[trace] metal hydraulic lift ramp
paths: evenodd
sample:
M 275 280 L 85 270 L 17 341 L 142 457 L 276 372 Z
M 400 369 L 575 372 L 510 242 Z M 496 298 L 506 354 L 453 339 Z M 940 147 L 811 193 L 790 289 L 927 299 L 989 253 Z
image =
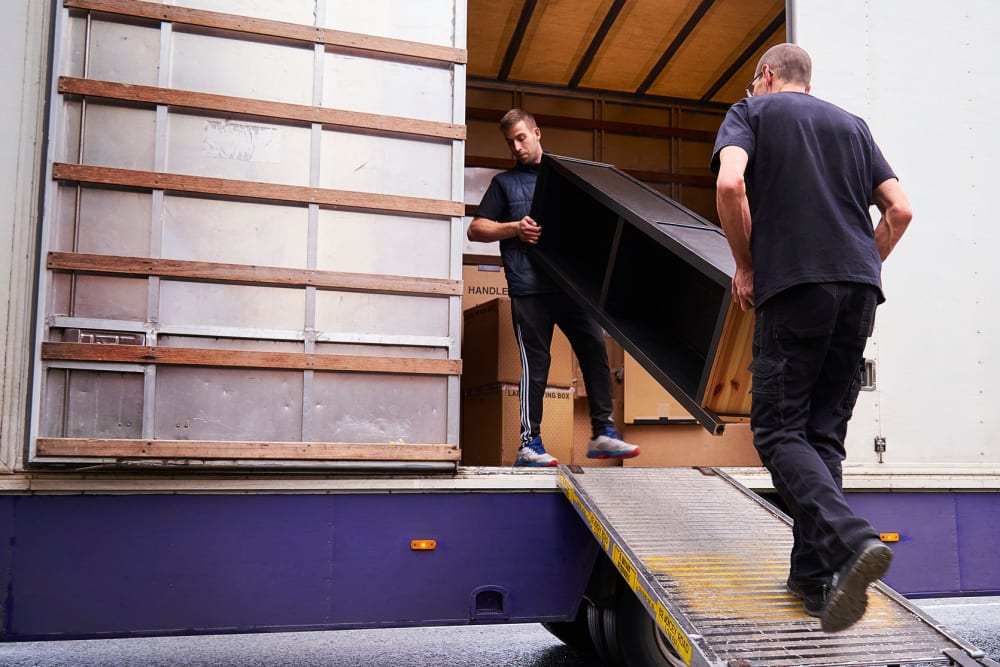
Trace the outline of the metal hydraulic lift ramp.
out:
M 718 469 L 670 468 L 585 468 L 560 466 L 558 480 L 562 490 L 685 664 L 695 666 L 731 667 L 875 665 L 1000 665 L 969 644 L 937 627 L 932 619 L 879 581 L 869 589 L 869 607 L 864 619 L 846 631 L 829 635 L 821 631 L 819 620 L 805 615 L 800 602 L 784 590 L 792 537 L 790 519 Z

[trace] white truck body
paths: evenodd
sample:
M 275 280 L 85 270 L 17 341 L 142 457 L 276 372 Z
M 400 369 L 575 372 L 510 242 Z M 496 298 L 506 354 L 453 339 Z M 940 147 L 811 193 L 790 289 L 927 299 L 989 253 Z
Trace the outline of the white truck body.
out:
M 1000 139 L 992 127 L 1000 91 L 1000 75 L 992 65 L 1000 34 L 999 7 L 985 0 L 965 2 L 945 10 L 938 3 L 897 0 L 870 2 L 853 0 L 837 3 L 794 1 L 789 3 L 790 38 L 810 52 L 813 59 L 813 93 L 864 117 L 912 202 L 914 217 L 909 229 L 883 268 L 883 280 L 887 301 L 878 310 L 875 332 L 865 356 L 876 361 L 876 389 L 862 393 L 849 428 L 847 472 L 852 484 L 888 488 L 997 488 L 1000 480 L 1000 414 L 995 374 L 1000 367 L 1000 264 L 995 257 L 1000 230 L 992 221 L 992 157 L 1000 148 Z M 874 450 L 875 438 L 885 438 L 886 450 L 880 457 Z

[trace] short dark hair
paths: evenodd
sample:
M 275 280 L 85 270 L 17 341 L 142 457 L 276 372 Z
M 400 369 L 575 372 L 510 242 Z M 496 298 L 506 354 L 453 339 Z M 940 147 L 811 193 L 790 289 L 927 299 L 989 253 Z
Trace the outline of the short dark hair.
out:
M 765 63 L 784 80 L 793 83 L 809 86 L 811 81 L 811 58 L 805 50 L 795 44 L 783 43 L 772 47 L 765 52 L 758 63 L 755 73 L 759 73 Z
M 514 126 L 518 123 L 523 121 L 529 129 L 538 127 L 534 117 L 528 112 L 518 108 L 514 108 L 504 114 L 499 123 L 500 129 L 505 132 Z

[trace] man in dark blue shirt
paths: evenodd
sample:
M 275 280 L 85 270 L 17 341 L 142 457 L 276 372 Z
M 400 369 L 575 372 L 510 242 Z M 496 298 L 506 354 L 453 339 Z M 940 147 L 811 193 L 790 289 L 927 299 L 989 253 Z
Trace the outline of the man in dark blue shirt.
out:
M 793 544 L 787 588 L 803 600 L 806 613 L 820 618 L 823 631 L 836 632 L 857 623 L 867 608 L 867 587 L 887 571 L 893 554 L 868 521 L 854 514 L 841 491 L 845 433 L 860 389 L 864 348 L 873 328 L 876 307 L 883 299 L 880 268 L 913 217 L 907 198 L 863 120 L 810 95 L 811 61 L 805 50 L 788 43 L 769 48 L 758 64 L 746 98 L 731 107 L 718 133 L 711 165 L 717 175 L 717 210 L 736 262 L 732 296 L 744 310 L 754 308 L 751 424 L 755 446 L 793 520 Z M 874 203 L 883 215 L 874 227 L 868 208 Z
M 521 351 L 520 412 L 521 440 L 515 465 L 539 467 L 557 466 L 559 461 L 545 451 L 541 436 L 542 407 L 550 363 L 550 349 L 554 326 L 558 326 L 567 337 L 579 361 L 588 396 L 593 436 L 589 443 L 588 458 L 629 458 L 639 455 L 639 447 L 622 441 L 612 422 L 612 403 L 609 367 L 602 329 L 579 305 L 573 302 L 533 261 L 528 248 L 538 242 L 542 229 L 529 215 L 542 154 L 541 131 L 531 114 L 517 108 L 505 113 L 500 122 L 500 129 L 517 164 L 515 168 L 496 175 L 488 188 L 468 229 L 468 239 L 479 242 L 499 241 L 510 296 L 515 336 Z

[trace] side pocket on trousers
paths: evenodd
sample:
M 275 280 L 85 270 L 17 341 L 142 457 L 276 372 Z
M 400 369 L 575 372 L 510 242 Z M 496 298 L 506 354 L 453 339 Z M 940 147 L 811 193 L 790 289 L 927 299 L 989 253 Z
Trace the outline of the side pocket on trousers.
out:
M 859 396 L 862 384 L 865 361 L 862 358 L 855 373 L 847 393 L 842 407 L 845 418 L 849 420 L 853 414 L 853 411 Z
M 754 358 L 750 365 L 752 379 L 751 390 L 751 420 L 759 424 L 780 424 L 782 419 L 781 412 L 781 404 L 784 392 L 783 379 L 785 360 L 776 360 L 763 358 Z

